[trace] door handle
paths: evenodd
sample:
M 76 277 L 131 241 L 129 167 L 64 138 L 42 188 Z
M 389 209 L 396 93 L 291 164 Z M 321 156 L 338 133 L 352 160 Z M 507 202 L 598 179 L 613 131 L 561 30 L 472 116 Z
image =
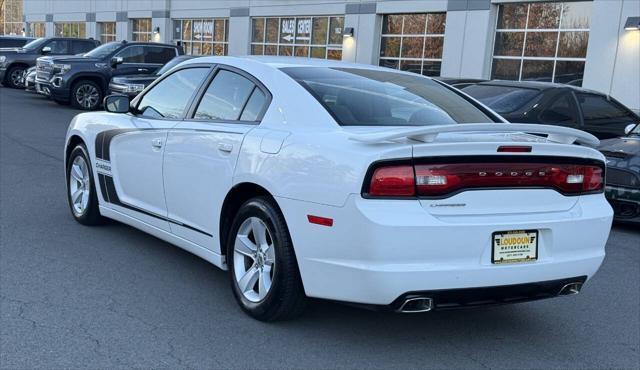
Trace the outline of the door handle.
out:
M 157 149 L 161 149 L 163 144 L 163 140 L 160 138 L 155 138 L 157 139 L 153 139 L 151 144 L 153 148 Z
M 229 143 L 221 143 L 218 145 L 218 149 L 223 152 L 229 153 L 232 152 L 233 148 L 233 145 Z
M 148 72 L 148 69 L 144 68 L 138 68 L 138 71 L 141 72 Z

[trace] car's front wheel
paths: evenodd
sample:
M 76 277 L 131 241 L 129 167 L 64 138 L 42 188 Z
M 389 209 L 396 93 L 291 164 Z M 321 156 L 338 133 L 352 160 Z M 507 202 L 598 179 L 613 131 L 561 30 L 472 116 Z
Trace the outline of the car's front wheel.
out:
M 101 88 L 97 83 L 89 80 L 81 80 L 73 85 L 71 93 L 71 102 L 74 107 L 84 110 L 95 110 L 100 106 L 103 95 Z
M 100 215 L 94 181 L 88 153 L 84 145 L 80 144 L 75 147 L 68 158 L 66 171 L 67 175 L 67 196 L 69 205 L 74 219 L 78 222 L 85 225 L 96 225 L 102 223 L 104 219 Z
M 292 243 L 284 218 L 271 197 L 256 197 L 243 204 L 237 214 L 232 226 L 227 248 L 227 259 L 234 296 L 244 311 L 254 318 L 263 321 L 272 321 L 289 319 L 297 316 L 303 312 L 305 304 L 305 296 Z
M 6 80 L 7 86 L 13 88 L 20 89 L 24 88 L 23 77 L 26 68 L 21 66 L 15 66 L 10 68 L 7 72 Z

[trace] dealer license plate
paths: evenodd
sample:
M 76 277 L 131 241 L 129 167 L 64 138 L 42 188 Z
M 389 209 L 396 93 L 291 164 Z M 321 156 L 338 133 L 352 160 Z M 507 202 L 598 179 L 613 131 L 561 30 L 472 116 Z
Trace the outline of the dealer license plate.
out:
M 537 260 L 538 256 L 538 230 L 515 230 L 513 231 L 506 231 L 494 232 L 492 235 L 492 263 L 497 264 L 512 263 L 527 262 Z

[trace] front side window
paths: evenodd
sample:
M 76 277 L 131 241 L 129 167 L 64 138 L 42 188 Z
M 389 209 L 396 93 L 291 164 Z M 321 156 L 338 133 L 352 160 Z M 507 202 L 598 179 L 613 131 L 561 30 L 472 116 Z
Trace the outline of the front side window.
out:
M 560 96 L 556 96 L 550 104 L 543 111 L 540 116 L 541 123 L 554 124 L 559 124 L 567 126 L 572 126 L 574 127 L 578 125 L 578 110 L 573 98 L 570 93 L 564 93 Z
M 385 15 L 383 21 L 383 27 L 381 40 L 379 65 L 386 67 L 408 71 L 429 76 L 439 76 L 441 69 L 446 13 L 419 13 L 417 14 L 395 14 Z
M 255 86 L 250 80 L 236 73 L 224 70 L 220 70 L 211 83 L 204 95 L 194 115 L 194 119 L 217 120 L 238 120 Z
M 591 14 L 591 0 L 580 2 L 548 2 L 504 4 L 499 6 L 498 19 L 495 36 L 491 79 L 516 80 L 531 80 L 564 83 L 581 86 L 587 51 Z
M 174 20 L 174 41 L 179 42 L 182 46 L 186 55 L 227 55 L 228 51 L 228 19 L 224 18 L 208 18 L 206 19 L 178 19 Z
M 145 63 L 154 64 L 164 64 L 177 56 L 176 50 L 172 48 L 164 47 L 145 47 L 145 58 L 144 56 Z
M 307 16 L 303 17 L 252 17 L 251 55 L 277 55 L 342 60 L 342 49 L 344 17 L 338 16 Z
M 509 113 L 518 110 L 531 101 L 540 94 L 540 90 L 534 89 L 506 86 L 488 85 L 473 85 L 463 88 L 463 91 L 489 107 L 493 110 L 499 113 Z
M 622 122 L 635 123 L 639 121 L 638 117 L 625 109 L 614 102 L 609 100 L 604 96 L 592 94 L 578 93 L 576 95 L 581 109 L 583 113 L 583 117 L 585 125 L 597 125 L 608 124 L 613 121 Z
M 209 72 L 209 68 L 190 68 L 177 71 L 168 76 L 153 87 L 143 96 L 137 108 L 143 117 L 163 119 L 177 119 L 181 117 L 185 110 L 190 99 L 201 83 Z
M 281 69 L 308 90 L 342 126 L 418 126 L 467 123 L 494 122 L 484 112 L 477 108 L 469 101 L 433 80 L 399 72 L 349 68 L 297 67 L 290 67 Z
M 135 41 L 148 42 L 152 41 L 152 23 L 150 18 L 137 18 L 131 20 L 132 28 L 132 40 Z
M 50 54 L 69 54 L 69 49 L 67 40 L 54 40 L 50 42 L 45 46 L 50 48 L 51 48 Z
M 145 47 L 138 45 L 136 46 L 130 46 L 125 48 L 116 55 L 116 57 L 123 57 L 123 63 L 145 63 Z

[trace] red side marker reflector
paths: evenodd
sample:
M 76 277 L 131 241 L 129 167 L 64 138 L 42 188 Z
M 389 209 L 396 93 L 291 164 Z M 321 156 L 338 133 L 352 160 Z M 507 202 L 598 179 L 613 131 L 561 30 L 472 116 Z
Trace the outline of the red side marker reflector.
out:
M 333 219 L 311 215 L 307 215 L 307 216 L 309 223 L 316 224 L 324 226 L 332 227 L 333 225 Z
M 497 152 L 514 152 L 518 153 L 527 152 L 527 153 L 532 151 L 532 147 L 528 146 L 502 146 L 498 147 Z

